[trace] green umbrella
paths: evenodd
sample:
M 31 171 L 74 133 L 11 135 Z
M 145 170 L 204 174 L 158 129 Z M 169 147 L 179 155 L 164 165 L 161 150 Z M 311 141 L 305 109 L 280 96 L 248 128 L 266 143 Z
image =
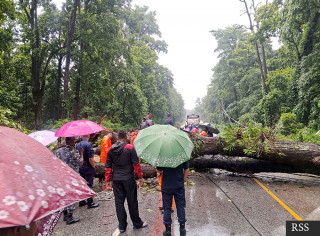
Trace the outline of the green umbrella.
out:
M 193 144 L 186 133 L 170 125 L 154 125 L 140 131 L 136 138 L 134 142 L 134 146 L 136 150 L 139 157 L 146 161 L 150 164 L 157 167 L 167 167 L 174 168 L 190 159 L 191 153 L 193 149 Z

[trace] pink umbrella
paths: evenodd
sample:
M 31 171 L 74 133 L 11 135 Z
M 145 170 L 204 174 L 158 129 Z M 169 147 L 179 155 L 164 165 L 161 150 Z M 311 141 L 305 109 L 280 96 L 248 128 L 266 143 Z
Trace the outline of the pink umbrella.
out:
M 0 161 L 0 228 L 25 225 L 38 220 L 64 208 L 69 205 L 88 198 L 96 194 L 87 186 L 86 181 L 77 173 L 64 163 L 57 158 L 51 151 L 32 138 L 16 130 L 0 126 L 0 154 L 1 152 Z
M 58 137 L 55 136 L 55 132 L 47 130 L 40 130 L 42 131 L 37 131 L 29 134 L 28 136 L 32 137 L 33 138 L 45 146 L 46 146 L 56 141 L 57 141 Z
M 77 121 L 72 121 L 65 124 L 56 132 L 55 136 L 58 137 L 70 137 L 86 135 L 95 133 L 99 132 L 103 130 L 103 127 L 102 127 L 96 123 L 93 122 L 88 120 L 75 120 Z

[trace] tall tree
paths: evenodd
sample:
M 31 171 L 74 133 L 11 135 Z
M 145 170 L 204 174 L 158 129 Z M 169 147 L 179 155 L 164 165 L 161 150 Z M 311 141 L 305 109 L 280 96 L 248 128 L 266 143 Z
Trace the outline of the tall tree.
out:
M 64 77 L 64 83 L 63 98 L 63 102 L 61 118 L 64 119 L 67 117 L 67 105 L 69 97 L 69 89 L 70 71 L 71 51 L 71 46 L 73 39 L 75 31 L 76 20 L 77 10 L 80 4 L 80 0 L 74 0 L 73 2 L 71 14 L 70 13 L 68 32 L 66 40 L 66 63 Z

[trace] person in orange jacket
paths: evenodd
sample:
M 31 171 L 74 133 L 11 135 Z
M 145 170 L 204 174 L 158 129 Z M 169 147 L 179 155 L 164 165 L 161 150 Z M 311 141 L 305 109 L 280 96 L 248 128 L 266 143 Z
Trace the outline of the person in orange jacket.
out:
M 112 145 L 111 140 L 113 136 L 113 133 L 111 132 L 107 133 L 103 138 L 101 144 L 101 155 L 100 153 L 101 161 L 102 163 L 106 163 L 107 155 L 109 150 Z
M 159 186 L 159 191 L 163 190 L 162 189 L 162 179 L 163 175 L 162 171 L 158 171 L 157 169 L 157 174 Z M 171 211 L 173 214 L 174 210 L 174 198 L 173 196 L 172 205 Z M 163 206 L 158 208 L 161 209 L 159 210 L 163 211 Z
M 138 134 L 139 130 L 139 128 L 136 128 L 134 132 L 132 132 L 130 142 L 130 143 L 132 146 L 135 139 Z

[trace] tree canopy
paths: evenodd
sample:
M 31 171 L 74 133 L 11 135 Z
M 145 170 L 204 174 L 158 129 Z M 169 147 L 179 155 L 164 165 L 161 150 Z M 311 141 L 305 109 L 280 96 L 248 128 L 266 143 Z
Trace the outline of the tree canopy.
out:
M 1 5 L 0 28 L 0 113 L 7 119 L 16 121 L 31 129 L 39 129 L 56 122 L 61 119 L 67 120 L 76 119 L 91 119 L 98 121 L 107 113 L 106 123 L 111 124 L 117 124 L 127 127 L 136 127 L 147 112 L 152 112 L 154 121 L 162 124 L 168 112 L 172 113 L 176 121 L 182 120 L 184 115 L 184 102 L 181 96 L 174 87 L 173 76 L 169 69 L 159 64 L 158 59 L 159 53 L 167 53 L 167 44 L 161 38 L 161 33 L 155 17 L 156 13 L 151 11 L 146 7 L 131 7 L 131 0 L 66 0 L 60 10 L 51 0 L 34 0 L 12 1 L 3 0 Z
M 197 102 L 196 111 L 200 112 L 205 120 L 215 123 L 222 123 L 239 121 L 244 123 L 250 121 L 258 122 L 264 125 L 273 126 L 278 124 L 281 117 L 291 113 L 297 122 L 301 123 L 308 127 L 316 130 L 320 130 L 320 108 L 319 104 L 320 98 L 320 66 L 319 62 L 320 30 L 320 5 L 318 0 L 289 0 L 283 1 L 275 0 L 261 5 L 253 0 L 239 0 L 244 3 L 243 8 L 248 14 L 248 26 L 233 25 L 222 29 L 211 30 L 212 34 L 217 42 L 216 51 L 220 59 L 213 69 L 213 75 L 206 96 Z M 277 49 L 272 49 L 272 37 L 277 37 L 281 46 Z

